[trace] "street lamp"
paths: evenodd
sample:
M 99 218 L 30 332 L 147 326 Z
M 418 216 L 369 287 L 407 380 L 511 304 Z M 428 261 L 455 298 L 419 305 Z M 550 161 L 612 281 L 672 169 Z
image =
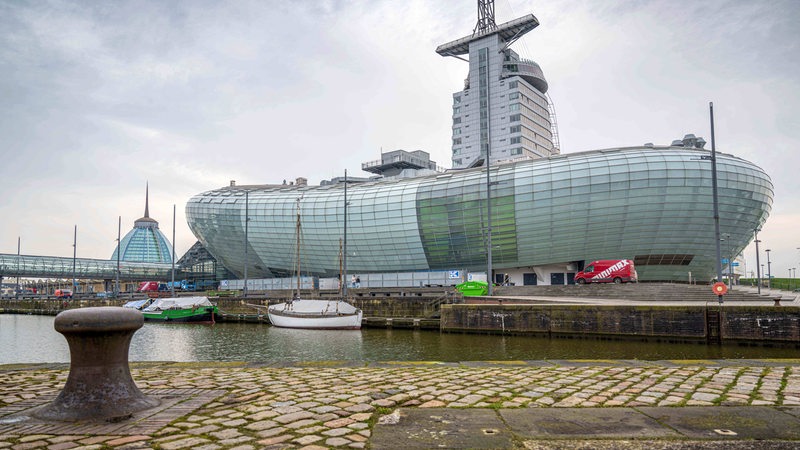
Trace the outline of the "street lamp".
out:
M 115 298 L 119 296 L 120 292 L 120 259 L 121 247 L 120 249 L 121 242 L 120 237 L 121 239 L 121 216 L 119 216 L 118 221 L 117 254 L 116 279 L 115 290 L 114 295 L 115 293 Z
M 755 229 L 754 232 L 755 240 L 754 240 L 756 247 L 756 260 L 757 278 L 758 294 L 761 295 L 761 278 L 763 271 L 763 265 L 760 265 L 759 257 L 759 249 L 758 244 L 761 242 L 758 238 L 758 233 L 759 229 Z M 761 267 L 761 271 L 759 271 L 759 266 Z
M 767 263 L 767 275 L 768 287 L 772 288 L 771 287 L 771 268 L 770 255 L 771 249 L 766 249 L 765 251 L 767 255 L 768 262 Z
M 15 296 L 17 296 L 20 292 L 20 275 L 19 277 L 20 271 L 20 248 L 21 237 L 18 237 L 18 248 L 16 265 L 17 267 L 17 278 L 16 283 Z
M 721 282 L 722 271 L 721 262 L 720 233 L 720 221 L 718 201 L 718 188 L 715 145 L 715 135 L 713 109 L 713 102 L 709 102 L 710 121 L 711 141 L 712 152 L 710 157 L 712 170 L 712 186 L 713 212 L 716 242 L 716 262 L 717 282 Z M 718 300 L 721 305 L 723 301 L 723 296 L 718 294 Z
M 77 294 L 76 275 L 76 255 L 77 233 L 77 225 L 75 225 L 74 228 L 73 252 L 73 256 L 72 279 L 72 286 L 73 294 Z
M 727 241 L 727 249 L 726 249 L 728 264 L 728 283 L 729 289 L 732 288 L 732 257 L 731 244 L 730 239 L 731 235 L 728 233 L 723 233 L 720 241 Z
M 249 214 L 249 190 L 245 190 L 245 226 L 244 249 L 244 267 L 243 274 L 244 280 L 243 293 L 243 297 L 247 298 L 248 292 L 248 262 L 249 258 L 248 255 L 249 223 L 250 219 Z

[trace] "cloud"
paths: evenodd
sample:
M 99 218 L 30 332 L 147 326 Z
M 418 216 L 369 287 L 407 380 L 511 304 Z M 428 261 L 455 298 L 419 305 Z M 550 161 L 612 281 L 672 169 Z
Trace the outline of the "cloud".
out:
M 474 1 L 311 0 L 300 2 L 141 1 L 106 3 L 53 0 L 0 3 L 0 136 L 2 216 L 14 218 L 0 223 L 0 252 L 15 252 L 16 236 L 23 236 L 23 253 L 70 256 L 72 226 L 79 224 L 79 256 L 105 258 L 112 253 L 118 217 L 123 215 L 123 233 L 143 211 L 143 184 L 151 182 L 151 213 L 170 237 L 172 204 L 178 205 L 178 255 L 195 243 L 183 216 L 183 206 L 191 195 L 230 183 L 276 183 L 303 175 L 313 183 L 348 172 L 354 177 L 361 162 L 377 159 L 381 150 L 424 149 L 441 165 L 450 165 L 451 94 L 460 89 L 469 67 L 462 61 L 436 55 L 435 46 L 470 34 L 476 22 Z M 783 224 L 800 212 L 793 195 L 800 187 L 793 171 L 800 134 L 795 124 L 800 102 L 797 22 L 800 9 L 794 1 L 756 2 L 723 1 L 693 2 L 561 0 L 557 2 L 497 1 L 497 23 L 533 12 L 542 24 L 513 46 L 522 56 L 538 61 L 543 68 L 558 115 L 563 152 L 654 143 L 663 144 L 691 132 L 709 139 L 708 102 L 714 101 L 719 149 L 760 164 L 772 177 L 776 187 L 775 209 L 762 234 L 789 250 L 800 245 L 788 243 Z

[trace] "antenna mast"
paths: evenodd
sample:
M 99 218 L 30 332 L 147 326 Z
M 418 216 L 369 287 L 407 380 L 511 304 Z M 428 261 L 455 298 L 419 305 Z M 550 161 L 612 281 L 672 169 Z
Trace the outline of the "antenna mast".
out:
M 473 31 L 473 35 L 496 29 L 495 16 L 494 0 L 477 0 L 478 14 L 478 21 Z

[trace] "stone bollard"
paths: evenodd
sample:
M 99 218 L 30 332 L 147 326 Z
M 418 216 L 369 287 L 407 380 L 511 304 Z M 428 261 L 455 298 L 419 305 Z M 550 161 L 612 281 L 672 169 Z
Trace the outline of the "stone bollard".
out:
M 73 421 L 85 420 L 110 419 L 121 420 L 129 417 L 134 413 L 160 405 L 160 400 L 145 396 L 136 386 L 130 373 L 128 362 L 128 352 L 133 333 L 143 326 L 143 317 L 140 311 L 118 307 L 92 307 L 64 311 L 57 315 L 54 324 L 55 329 L 67 339 L 70 351 L 70 370 L 65 386 L 55 400 L 36 411 L 32 416 L 46 420 Z

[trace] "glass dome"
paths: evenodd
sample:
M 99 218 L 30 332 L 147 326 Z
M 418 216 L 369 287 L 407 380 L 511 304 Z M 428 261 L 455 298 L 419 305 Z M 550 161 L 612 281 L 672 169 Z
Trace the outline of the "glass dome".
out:
M 145 212 L 143 217 L 138 219 L 134 223 L 134 228 L 122 238 L 119 247 L 115 249 L 110 260 L 116 260 L 121 247 L 122 250 L 119 257 L 120 261 L 135 262 L 162 263 L 169 263 L 173 261 L 172 247 L 169 241 L 159 229 L 157 221 L 149 217 L 149 186 L 146 192 Z

